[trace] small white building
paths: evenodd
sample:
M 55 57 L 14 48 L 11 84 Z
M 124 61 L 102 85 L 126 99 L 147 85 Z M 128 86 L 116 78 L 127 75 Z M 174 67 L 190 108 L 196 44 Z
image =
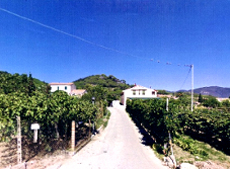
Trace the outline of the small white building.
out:
M 88 92 L 84 89 L 75 89 L 71 91 L 71 95 L 74 96 L 81 97 Z
M 157 98 L 157 90 L 156 90 L 149 88 L 144 87 L 139 85 L 136 85 L 133 87 L 122 91 L 121 100 L 121 104 L 126 105 L 127 98 L 128 99 L 132 99 L 136 98 L 145 99 Z
M 51 88 L 51 92 L 54 92 L 58 90 L 61 90 L 67 92 L 70 96 L 72 92 L 72 91 L 76 90 L 76 87 L 74 83 L 51 83 L 49 84 Z

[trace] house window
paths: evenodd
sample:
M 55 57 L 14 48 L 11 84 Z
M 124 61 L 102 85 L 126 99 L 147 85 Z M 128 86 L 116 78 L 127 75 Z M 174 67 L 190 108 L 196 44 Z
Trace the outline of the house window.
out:
M 142 95 L 145 95 L 145 90 L 143 90 L 142 93 Z
M 67 90 L 67 86 L 65 86 L 65 90 Z
M 136 95 L 136 91 L 134 89 L 133 91 L 133 95 Z
M 57 90 L 59 90 L 59 86 L 58 85 Z
M 152 95 L 155 95 L 155 91 L 154 92 L 153 90 Z

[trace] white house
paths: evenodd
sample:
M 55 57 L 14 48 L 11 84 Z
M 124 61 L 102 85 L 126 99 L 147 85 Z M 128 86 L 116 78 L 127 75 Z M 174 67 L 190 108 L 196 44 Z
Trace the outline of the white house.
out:
M 136 85 L 133 87 L 122 91 L 121 102 L 121 104 L 126 105 L 126 103 L 127 99 L 131 99 L 136 98 L 144 99 L 157 98 L 157 90 L 156 90 L 149 88 L 144 87 L 139 85 Z
M 74 96 L 81 97 L 88 92 L 84 89 L 75 89 L 71 91 L 71 95 Z
M 54 91 L 60 90 L 64 91 L 71 95 L 71 92 L 77 89 L 76 88 L 76 87 L 74 83 L 51 83 L 49 84 L 51 88 L 51 92 L 56 92 Z

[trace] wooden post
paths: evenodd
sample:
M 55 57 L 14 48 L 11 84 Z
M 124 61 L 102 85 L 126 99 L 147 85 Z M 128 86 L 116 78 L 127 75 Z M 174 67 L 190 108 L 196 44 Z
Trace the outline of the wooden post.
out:
M 75 126 L 75 122 L 73 119 L 71 129 L 71 150 L 74 151 L 75 149 L 75 130 L 76 124 Z
M 89 118 L 89 137 L 91 137 L 91 120 Z
M 17 153 L 18 157 L 17 160 L 18 164 L 22 163 L 22 154 L 21 139 L 21 127 L 20 116 L 17 116 Z

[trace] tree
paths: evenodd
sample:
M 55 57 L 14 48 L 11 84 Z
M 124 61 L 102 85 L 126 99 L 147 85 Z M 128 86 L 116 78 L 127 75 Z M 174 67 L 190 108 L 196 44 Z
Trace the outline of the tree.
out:
M 222 106 L 225 107 L 230 107 L 230 101 L 229 100 L 225 100 L 222 102 Z
M 220 106 L 220 102 L 214 97 L 213 96 L 209 96 L 203 103 L 204 106 L 206 107 L 210 107 L 215 108 Z
M 204 100 L 201 93 L 199 95 L 198 102 L 201 103 L 204 101 Z
M 158 90 L 158 94 L 160 94 L 164 95 L 171 94 L 165 90 Z
M 29 96 L 31 96 L 33 92 L 34 92 L 36 88 L 35 87 L 35 83 L 34 85 L 33 79 L 31 74 L 29 74 L 28 83 L 28 92 Z

